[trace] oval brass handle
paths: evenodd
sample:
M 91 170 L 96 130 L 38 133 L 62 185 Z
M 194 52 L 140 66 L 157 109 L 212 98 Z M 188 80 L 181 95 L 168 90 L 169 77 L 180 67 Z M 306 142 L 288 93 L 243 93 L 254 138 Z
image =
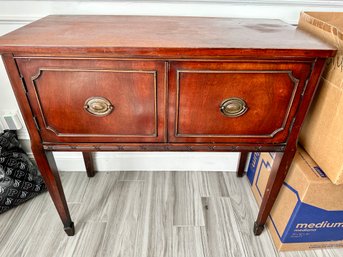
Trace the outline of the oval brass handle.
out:
M 103 97 L 90 97 L 85 101 L 84 108 L 87 112 L 93 115 L 98 116 L 104 116 L 108 115 L 113 111 L 114 107 L 109 100 Z
M 239 98 L 233 97 L 231 98 L 226 99 L 221 103 L 220 107 L 220 111 L 222 112 L 222 114 L 228 117 L 238 117 L 244 114 L 248 109 L 246 102 Z

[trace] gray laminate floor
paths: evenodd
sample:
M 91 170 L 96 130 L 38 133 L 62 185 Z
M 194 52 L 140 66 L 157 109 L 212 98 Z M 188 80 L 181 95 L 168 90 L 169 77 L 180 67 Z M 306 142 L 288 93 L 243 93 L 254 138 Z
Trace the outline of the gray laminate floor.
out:
M 257 213 L 257 206 L 254 200 L 246 177 L 238 180 L 234 173 L 208 172 L 120 172 L 98 173 L 94 178 L 88 179 L 85 173 L 61 173 L 66 196 L 77 231 L 75 237 L 67 237 L 64 232 L 61 223 L 49 197 L 46 193 L 0 216 L 0 256 L 9 257 L 22 256 L 35 257 L 42 256 L 46 257 L 63 256 L 84 257 L 88 256 L 153 257 L 271 257 L 277 256 L 290 257 L 343 257 L 343 249 L 331 249 L 311 251 L 276 253 L 267 231 L 259 237 L 253 236 L 252 225 Z

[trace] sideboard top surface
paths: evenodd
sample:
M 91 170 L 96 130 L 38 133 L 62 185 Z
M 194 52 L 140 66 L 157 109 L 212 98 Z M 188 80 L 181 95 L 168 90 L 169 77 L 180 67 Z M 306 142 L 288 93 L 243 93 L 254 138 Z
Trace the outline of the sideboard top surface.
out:
M 333 55 L 335 48 L 297 28 L 279 20 L 261 19 L 215 18 L 195 17 L 127 16 L 62 15 L 50 15 L 0 37 L 0 53 L 11 53 L 46 54 L 53 52 L 58 55 L 83 55 L 87 53 L 100 55 L 104 54 L 125 55 L 130 52 L 130 56 L 166 56 L 209 55 L 209 50 L 213 54 L 228 56 L 272 56 L 280 52 L 284 55 L 311 57 L 327 57 Z

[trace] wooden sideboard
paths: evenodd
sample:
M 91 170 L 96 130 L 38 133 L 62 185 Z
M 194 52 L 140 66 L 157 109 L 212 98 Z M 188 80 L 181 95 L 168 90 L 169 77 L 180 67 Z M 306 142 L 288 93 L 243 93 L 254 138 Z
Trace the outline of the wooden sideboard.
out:
M 237 176 L 243 176 L 248 151 L 278 151 L 253 231 L 257 236 L 261 233 L 295 153 L 299 131 L 313 96 L 327 57 L 331 57 L 337 50 L 306 33 L 279 20 L 179 17 L 125 16 L 49 16 L 0 37 L 0 51 L 20 108 L 30 135 L 34 156 L 68 235 L 74 235 L 74 226 L 69 213 L 59 175 L 51 151 L 83 151 L 88 176 L 95 176 L 90 152 L 101 151 L 240 151 L 241 155 Z

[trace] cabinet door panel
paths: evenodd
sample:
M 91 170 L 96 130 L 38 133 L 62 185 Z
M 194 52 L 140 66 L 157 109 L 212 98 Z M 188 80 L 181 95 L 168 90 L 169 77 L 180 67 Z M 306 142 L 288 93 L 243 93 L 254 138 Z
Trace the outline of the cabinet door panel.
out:
M 98 142 L 151 142 L 164 141 L 165 86 L 164 62 L 93 60 L 58 60 L 30 59 L 21 58 L 16 61 L 24 77 L 27 86 L 30 102 L 40 128 L 43 141 L 50 142 L 83 142 L 87 136 L 87 141 Z
M 305 82 L 310 73 L 311 67 L 310 63 L 274 63 L 270 62 L 260 63 L 251 61 L 249 62 L 228 62 L 222 63 L 192 62 L 176 62 L 171 65 L 170 73 L 169 100 L 170 105 L 169 120 L 169 140 L 175 142 L 247 142 L 270 143 L 281 143 L 286 142 L 291 124 L 301 98 L 300 94 L 304 88 Z

